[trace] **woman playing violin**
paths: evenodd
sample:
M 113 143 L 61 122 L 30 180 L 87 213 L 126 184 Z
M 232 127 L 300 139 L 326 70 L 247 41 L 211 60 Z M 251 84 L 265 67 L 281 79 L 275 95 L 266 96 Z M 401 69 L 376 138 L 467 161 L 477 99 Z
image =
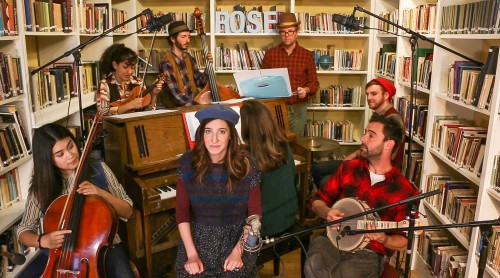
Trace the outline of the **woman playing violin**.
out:
M 17 230 L 19 241 L 26 246 L 42 248 L 42 252 L 24 271 L 21 277 L 40 277 L 47 263 L 49 249 L 61 248 L 65 237 L 72 230 L 59 230 L 44 234 L 40 224 L 49 205 L 59 196 L 71 192 L 76 170 L 79 164 L 80 152 L 77 146 L 75 138 L 69 130 L 57 124 L 46 124 L 35 131 L 33 138 L 33 165 L 34 169 L 27 199 L 25 212 Z M 128 219 L 132 214 L 132 201 L 107 165 L 103 162 L 89 162 L 92 172 L 91 177 L 78 185 L 77 193 L 86 195 L 95 194 L 106 200 L 115 211 L 117 216 L 124 220 Z M 120 243 L 120 237 L 116 235 L 113 242 L 113 247 L 107 249 L 104 259 L 104 269 L 107 277 L 134 277 L 126 253 Z M 94 217 L 99 218 L 98 214 Z
M 139 90 L 143 84 L 142 80 L 133 75 L 138 60 L 136 52 L 122 44 L 113 44 L 106 49 L 102 55 L 100 61 L 100 73 L 106 77 L 101 80 L 99 90 L 97 96 L 97 107 L 102 115 L 111 115 L 120 114 L 142 110 L 154 110 L 156 107 L 156 98 L 158 94 L 162 89 L 163 81 L 158 81 L 151 92 L 151 96 L 147 98 L 143 96 L 131 93 L 138 86 Z

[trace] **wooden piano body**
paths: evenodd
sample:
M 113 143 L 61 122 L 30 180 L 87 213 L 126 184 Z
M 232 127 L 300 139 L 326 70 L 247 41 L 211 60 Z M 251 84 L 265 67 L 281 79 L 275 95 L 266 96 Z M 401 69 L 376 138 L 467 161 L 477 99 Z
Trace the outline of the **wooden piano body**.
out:
M 174 221 L 175 226 L 175 216 L 172 210 L 175 206 L 175 198 L 160 199 L 157 187 L 164 185 L 176 185 L 176 169 L 179 156 L 189 149 L 187 137 L 184 126 L 182 112 L 199 110 L 205 106 L 194 106 L 169 112 L 157 111 L 144 112 L 104 118 L 103 123 L 106 134 L 105 141 L 105 154 L 106 162 L 111 168 L 134 202 L 134 206 L 137 210 L 135 219 L 129 221 L 127 229 L 128 233 L 129 254 L 132 260 L 136 261 L 145 255 L 148 277 L 152 277 L 153 254 L 176 246 L 178 240 L 170 239 L 166 242 L 153 245 L 151 239 L 163 229 L 169 229 L 164 222 Z M 296 166 L 301 181 L 300 192 L 300 221 L 304 221 L 304 216 L 307 193 L 308 169 L 310 164 L 310 151 L 294 142 L 297 134 L 289 131 L 288 126 L 287 108 L 284 99 L 269 99 L 261 101 L 271 109 L 279 125 L 284 129 L 293 151 L 304 162 Z

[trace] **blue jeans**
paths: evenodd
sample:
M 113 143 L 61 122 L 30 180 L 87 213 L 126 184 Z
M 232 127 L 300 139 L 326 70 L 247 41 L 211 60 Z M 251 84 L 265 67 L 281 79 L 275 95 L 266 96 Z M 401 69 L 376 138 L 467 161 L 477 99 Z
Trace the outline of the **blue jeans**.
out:
M 113 248 L 109 248 L 106 253 L 105 258 L 105 267 L 106 277 L 111 278 L 134 278 L 134 275 L 130 266 L 129 260 L 127 255 L 124 249 L 121 244 L 116 244 Z M 20 274 L 18 277 L 23 278 L 31 278 L 40 277 L 45 269 L 48 259 L 48 250 L 44 249 Z

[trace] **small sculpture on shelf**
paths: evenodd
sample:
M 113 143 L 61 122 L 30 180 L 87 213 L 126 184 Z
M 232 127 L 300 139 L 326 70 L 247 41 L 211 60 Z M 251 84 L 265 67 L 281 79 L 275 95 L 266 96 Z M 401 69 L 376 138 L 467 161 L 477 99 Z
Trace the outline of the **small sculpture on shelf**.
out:
M 331 56 L 327 55 L 323 55 L 319 57 L 318 61 L 319 67 L 319 69 L 324 70 L 329 70 L 331 67 L 333 63 L 333 60 Z

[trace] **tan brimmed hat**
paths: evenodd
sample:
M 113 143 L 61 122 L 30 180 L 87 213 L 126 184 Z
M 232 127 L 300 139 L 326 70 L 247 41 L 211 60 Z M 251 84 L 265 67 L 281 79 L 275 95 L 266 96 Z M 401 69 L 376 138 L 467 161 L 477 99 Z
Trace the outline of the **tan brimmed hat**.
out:
M 182 31 L 187 31 L 191 32 L 193 31 L 189 29 L 185 22 L 181 21 L 176 21 L 171 23 L 170 23 L 168 27 L 168 35 L 171 36 L 176 34 Z
M 281 29 L 282 28 L 286 28 L 295 26 L 299 26 L 301 22 L 299 20 L 298 22 L 294 13 L 286 12 L 279 16 L 279 22 L 277 26 L 277 28 Z

